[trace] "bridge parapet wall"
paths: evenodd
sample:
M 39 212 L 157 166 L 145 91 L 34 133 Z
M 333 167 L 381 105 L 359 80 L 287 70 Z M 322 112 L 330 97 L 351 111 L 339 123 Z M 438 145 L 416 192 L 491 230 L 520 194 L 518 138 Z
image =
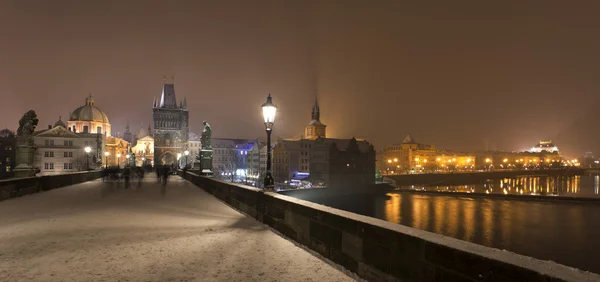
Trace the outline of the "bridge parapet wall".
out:
M 363 278 L 370 281 L 600 281 L 600 275 L 582 271 L 565 266 L 483 246 L 428 232 L 336 209 L 275 193 L 263 193 L 260 189 L 221 181 L 187 172 L 183 177 L 238 210 L 271 227 L 290 239 L 305 246 Z
M 19 178 L 0 180 L 0 201 L 25 195 L 53 189 L 80 183 L 100 178 L 102 175 L 102 171 L 91 171 L 89 172 L 80 172 L 56 175 L 35 177 Z

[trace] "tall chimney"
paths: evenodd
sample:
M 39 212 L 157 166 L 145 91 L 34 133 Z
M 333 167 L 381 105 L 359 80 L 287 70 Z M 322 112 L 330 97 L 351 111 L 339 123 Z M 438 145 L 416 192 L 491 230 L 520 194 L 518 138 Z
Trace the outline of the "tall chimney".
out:
M 52 126 L 50 125 L 48 125 L 48 129 L 52 129 Z

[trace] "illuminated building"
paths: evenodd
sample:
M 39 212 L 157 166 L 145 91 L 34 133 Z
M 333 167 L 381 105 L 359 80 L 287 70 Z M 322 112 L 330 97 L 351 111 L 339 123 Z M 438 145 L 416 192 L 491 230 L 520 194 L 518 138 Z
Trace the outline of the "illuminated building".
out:
M 550 153 L 559 152 L 559 151 L 558 147 L 553 144 L 551 140 L 544 141 L 542 140 L 535 146 L 530 149 L 529 152 L 534 153 L 548 152 Z
M 78 108 L 73 111 L 70 116 L 67 127 L 72 131 L 76 133 L 90 133 L 103 134 L 107 136 L 111 136 L 111 125 L 106 114 L 97 107 L 95 106 L 95 102 L 91 95 L 85 99 L 85 105 Z
M 266 142 L 256 139 L 258 140 L 254 140 L 252 148 L 247 152 L 246 166 L 247 172 L 247 178 L 248 184 L 254 186 L 258 187 L 263 185 L 266 171 L 267 153 L 267 149 Z M 272 146 L 276 146 L 278 144 L 275 142 Z M 273 164 L 273 155 L 272 153 L 271 158 Z
M 173 83 L 169 84 L 164 81 L 160 100 L 154 100 L 153 107 L 154 136 L 154 165 L 172 165 L 178 163 L 177 155 L 182 153 L 187 147 L 189 130 L 188 129 L 189 114 L 187 107 L 187 103 L 185 97 L 178 106 Z
M 320 122 L 320 110 L 317 99 L 315 97 L 315 102 L 313 106 L 312 113 L 311 117 L 312 117 L 311 121 L 305 128 L 305 138 L 308 139 L 314 140 L 318 138 L 326 138 L 326 125 Z
M 245 181 L 246 169 L 247 152 L 251 150 L 255 140 L 244 139 L 222 138 L 211 138 L 211 145 L 213 149 L 213 171 L 215 176 L 228 181 Z
M 110 140 L 114 139 L 121 140 L 123 139 L 107 136 L 101 133 L 96 133 L 82 132 L 76 133 L 66 126 L 60 118 L 53 126 L 48 125 L 48 129 L 34 132 L 33 137 L 34 145 L 36 149 L 34 159 L 34 165 L 39 171 L 39 175 L 52 175 L 80 171 L 88 169 L 95 169 L 105 165 L 103 155 L 110 145 Z M 84 151 L 86 147 L 90 147 L 90 154 Z M 128 144 L 125 141 L 124 147 L 127 148 Z
M 428 159 L 435 159 L 436 151 L 435 147 L 431 145 L 421 144 L 418 143 L 408 134 L 401 144 L 396 144 L 388 146 L 384 146 L 383 150 L 378 158 L 379 169 L 381 174 L 384 175 L 404 173 L 411 171 L 419 166 L 419 168 L 423 166 L 422 160 Z
M 405 173 L 425 173 L 451 171 L 467 171 L 475 169 L 477 161 L 474 154 L 454 152 L 445 150 L 438 150 L 432 145 L 422 144 L 418 143 L 408 134 L 401 144 L 397 144 L 389 146 L 384 146 L 378 157 L 378 169 L 382 175 L 398 174 Z
M 0 130 L 0 179 L 10 178 L 14 176 L 12 169 L 14 168 L 16 159 L 16 137 L 15 133 L 8 129 Z
M 153 164 L 154 156 L 154 140 L 151 136 L 147 136 L 137 139 L 136 145 L 132 147 L 132 151 L 135 155 L 135 162 L 136 166 L 140 166 L 151 165 Z
M 188 162 L 190 163 L 190 166 L 192 166 L 194 161 L 199 154 L 201 149 L 201 136 L 195 133 L 191 132 L 190 131 L 188 138 L 188 144 L 189 158 Z
M 272 171 L 276 186 L 278 187 L 287 186 L 294 180 L 300 180 L 308 176 L 309 172 L 311 140 L 305 139 L 278 139 L 277 143 L 274 147 L 272 153 Z

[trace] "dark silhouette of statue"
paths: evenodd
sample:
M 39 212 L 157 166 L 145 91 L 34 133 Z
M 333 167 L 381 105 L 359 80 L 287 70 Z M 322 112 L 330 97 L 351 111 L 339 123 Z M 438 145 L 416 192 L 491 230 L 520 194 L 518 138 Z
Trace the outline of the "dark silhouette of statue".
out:
M 19 143 L 24 144 L 29 144 L 33 143 L 32 135 L 38 123 L 37 115 L 35 111 L 31 110 L 25 113 L 19 122 L 19 127 L 17 131 L 17 135 L 18 137 Z

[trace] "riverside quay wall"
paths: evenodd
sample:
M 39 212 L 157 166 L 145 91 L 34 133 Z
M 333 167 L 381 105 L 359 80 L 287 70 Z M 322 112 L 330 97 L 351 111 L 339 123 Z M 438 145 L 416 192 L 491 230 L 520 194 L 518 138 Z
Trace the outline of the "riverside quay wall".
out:
M 97 179 L 102 176 L 102 171 L 89 171 L 85 172 L 80 172 L 47 176 L 30 177 L 22 178 L 13 178 L 4 180 L 0 180 L 0 201 L 3 200 L 20 196 L 39 192 L 89 181 Z
M 582 271 L 552 262 L 540 260 L 459 240 L 452 238 L 328 207 L 272 192 L 264 192 L 257 188 L 226 182 L 189 173 L 179 172 L 183 177 L 234 208 L 271 227 L 290 239 L 316 252 L 368 281 L 579 281 L 600 281 L 600 275 Z

